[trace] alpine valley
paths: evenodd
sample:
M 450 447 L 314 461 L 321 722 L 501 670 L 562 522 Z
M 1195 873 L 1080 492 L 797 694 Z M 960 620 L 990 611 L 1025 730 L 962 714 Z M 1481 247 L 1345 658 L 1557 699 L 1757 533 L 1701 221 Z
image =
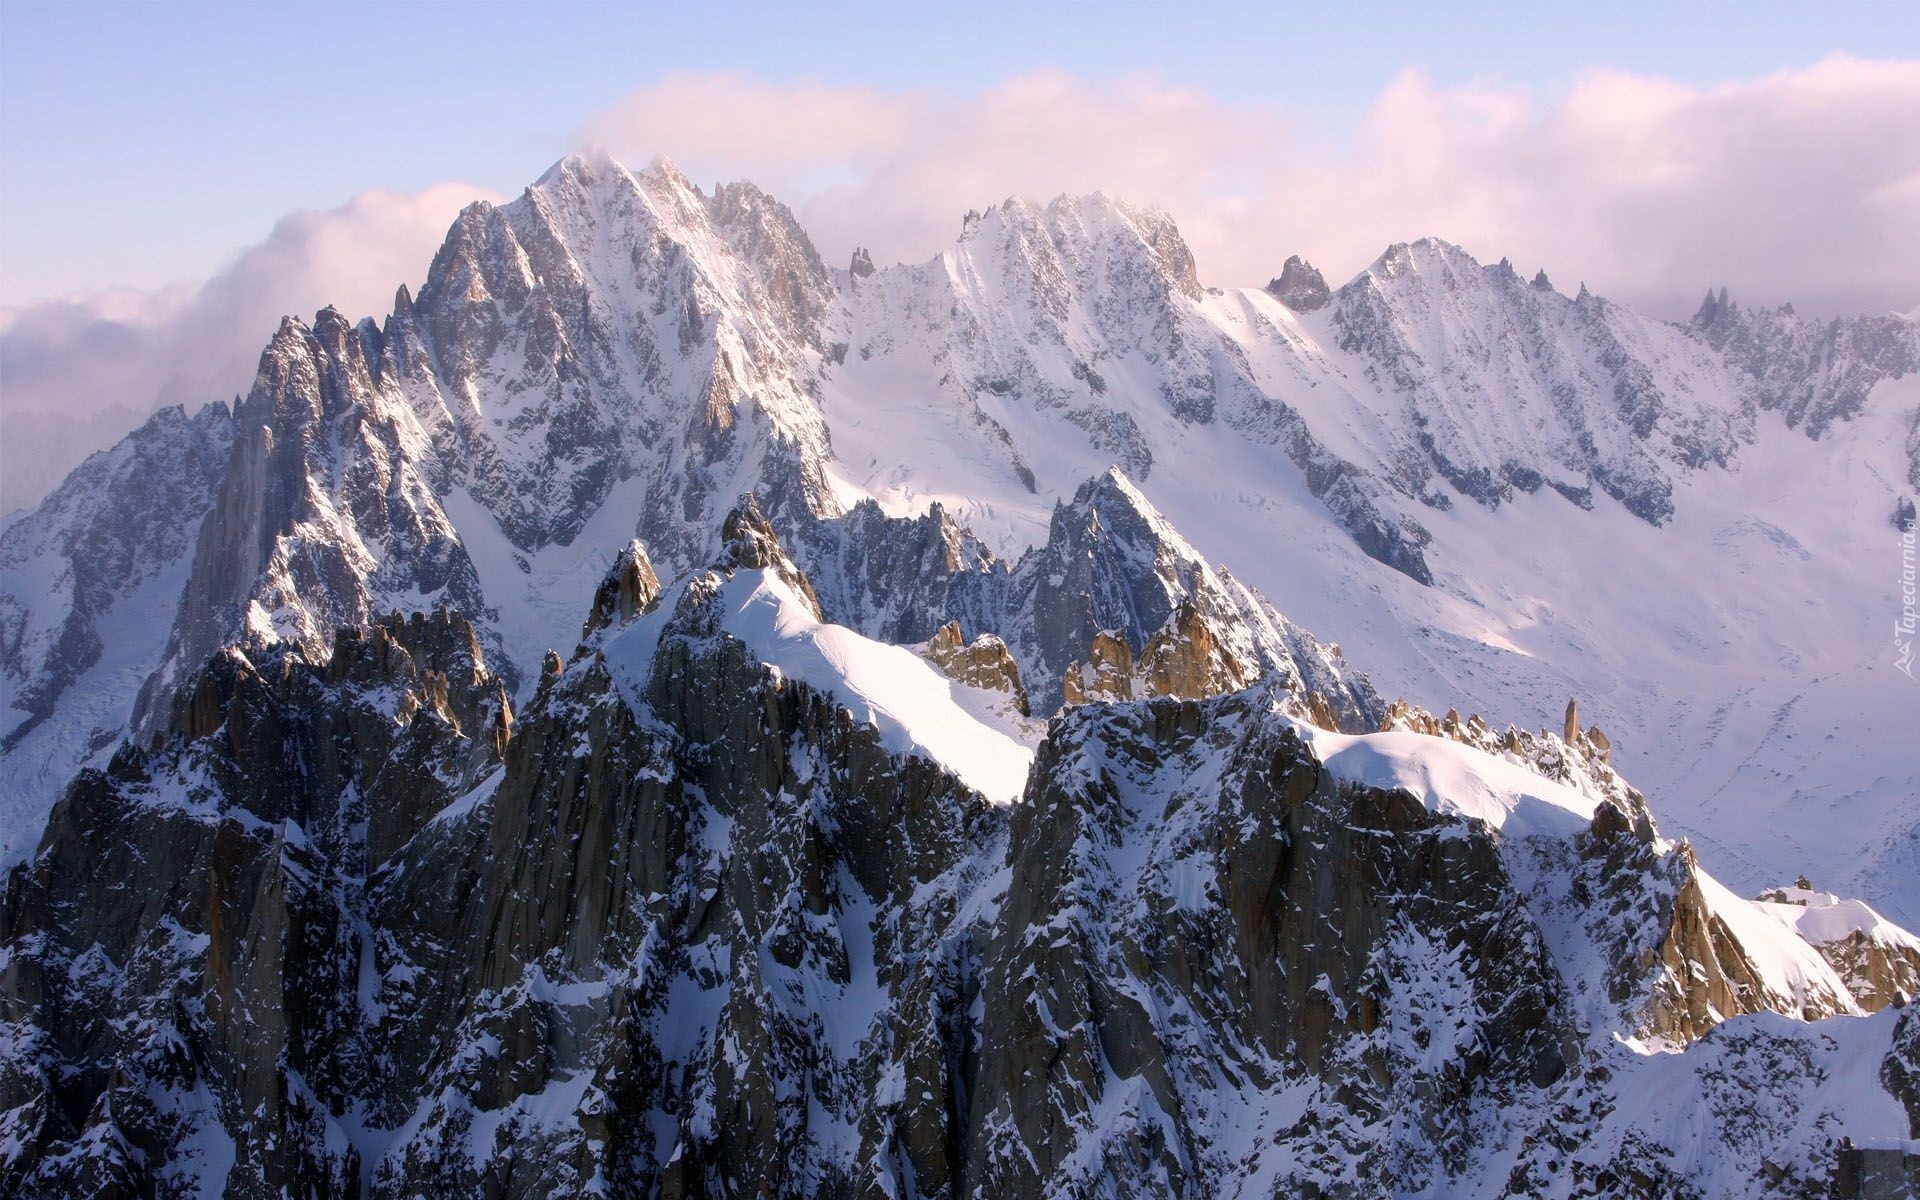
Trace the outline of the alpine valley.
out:
M 971 211 L 932 262 L 828 266 L 786 206 L 747 182 L 701 190 L 674 168 L 568 157 L 512 203 L 464 210 L 429 267 L 381 319 L 285 318 L 234 404 L 162 410 L 0 531 L 0 1193 L 19 1196 L 1804 1197 L 1902 1195 L 1920 1170 L 1920 912 L 1920 695 L 1893 637 L 1920 478 L 1920 314 L 1814 320 L 1710 293 L 1690 323 L 1665 322 L 1431 239 L 1396 245 L 1338 288 L 1297 257 L 1265 289 L 1210 289 L 1170 218 L 1100 195 Z

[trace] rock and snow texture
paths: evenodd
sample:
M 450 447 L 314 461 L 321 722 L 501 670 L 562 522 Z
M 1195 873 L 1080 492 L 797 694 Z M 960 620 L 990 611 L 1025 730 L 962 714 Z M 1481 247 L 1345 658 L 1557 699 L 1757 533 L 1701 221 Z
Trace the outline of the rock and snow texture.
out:
M 1855 996 L 1870 1004 L 1892 997 L 1920 997 L 1920 940 L 1863 902 L 1801 887 L 1787 887 L 1767 890 L 1757 902 L 1764 912 L 1790 929 L 1799 938 L 1817 947 L 1825 958 L 1838 970 Z
M 697 625 L 714 637 L 732 638 L 780 679 L 790 679 L 831 696 L 860 722 L 875 728 L 889 753 L 920 756 L 936 763 L 994 803 L 1007 804 L 1020 798 L 1033 755 L 1022 722 L 982 720 L 995 705 L 976 688 L 952 680 L 909 647 L 886 644 L 824 620 L 811 584 L 786 555 L 749 496 L 739 513 L 740 536 L 758 543 L 749 550 L 728 546 L 731 571 L 705 573 L 686 582 L 661 603 L 660 618 L 612 635 L 596 649 L 631 696 L 644 694 L 663 625 L 669 617 L 683 630 Z
M 946 621 L 1006 640 L 1042 717 L 1064 698 L 1068 670 L 1100 689 L 1093 636 L 1111 665 L 1125 642 L 1132 694 L 1288 672 L 1352 728 L 1369 726 L 1379 704 L 1306 629 L 1338 642 L 1383 692 L 1438 707 L 1469 699 L 1496 722 L 1530 721 L 1576 694 L 1616 737 L 1623 766 L 1662 802 L 1668 821 L 1747 894 L 1804 870 L 1909 922 L 1920 890 L 1920 761 L 1903 749 L 1914 693 L 1892 662 L 1886 627 L 1898 609 L 1897 554 L 1885 517 L 1920 478 L 1916 323 L 1903 316 L 1820 322 L 1713 298 L 1689 325 L 1654 322 L 1581 290 L 1571 298 L 1432 239 L 1397 246 L 1340 288 L 1291 263 L 1271 290 L 1210 290 L 1170 219 L 1104 196 L 1004 203 L 969 217 L 954 245 L 929 263 L 829 270 L 785 206 L 746 183 L 703 193 L 667 163 L 636 172 L 588 155 L 564 160 L 513 203 L 463 212 L 419 287 L 377 323 L 328 312 L 283 326 L 226 426 L 215 414 L 189 451 L 165 420 L 112 453 L 196 464 L 182 494 L 46 504 L 8 525 L 0 603 L 9 727 L 2 731 L 11 854 L 29 846 L 61 780 L 132 721 L 144 733 L 162 724 L 169 695 L 225 643 L 291 641 L 319 654 L 336 626 L 446 602 L 470 614 L 500 674 L 526 699 L 548 648 L 567 646 L 608 562 L 637 535 L 669 579 L 705 562 L 727 504 L 752 490 L 813 579 L 828 619 L 888 643 L 923 643 Z M 58 590 L 55 542 L 142 582 Z M 1175 531 L 1106 587 L 1132 509 Z M 92 629 L 104 650 L 84 680 L 43 650 Z M 113 545 L 152 547 L 129 572 L 111 566 Z M 1102 532 L 1089 559 L 1077 557 L 1089 511 Z M 1081 604 L 1054 576 L 1100 587 Z
M 134 695 L 159 662 L 161 642 L 152 635 L 169 624 L 190 571 L 199 525 L 214 503 L 235 427 L 225 406 L 211 405 L 190 417 L 177 407 L 163 410 L 113 448 L 94 454 L 38 507 L 0 522 L 0 860 L 10 861 L 31 850 L 43 828 L 48 801 L 83 762 L 116 744 L 131 718 Z
M 474 628 L 449 611 L 344 630 L 325 656 L 293 643 L 220 654 L 178 697 L 162 738 L 81 775 L 56 808 L 43 851 L 0 881 L 0 1186 L 19 1194 L 126 1192 L 572 1195 L 1227 1196 L 1321 1193 L 1645 1197 L 1822 1195 L 1840 1141 L 1901 1139 L 1920 1118 L 1920 1009 L 1866 1016 L 1794 927 L 1719 889 L 1616 777 L 1590 739 L 1484 732 L 1341 735 L 1299 721 L 1269 684 L 1210 699 L 1078 704 L 1049 724 L 1020 802 L 1002 804 L 968 778 L 986 734 L 937 703 L 931 666 L 821 619 L 815 590 L 752 505 L 741 505 L 710 565 L 662 590 L 632 545 L 603 580 L 572 662 L 549 661 L 526 708 L 511 713 Z
M 1476 819 L 1508 836 L 1571 835 L 1588 827 L 1602 798 L 1547 778 L 1534 770 L 1473 747 L 1415 732 L 1391 731 L 1358 735 L 1344 735 L 1302 726 L 1318 759 L 1336 779 L 1391 791 L 1402 790 L 1418 799 L 1430 812 Z

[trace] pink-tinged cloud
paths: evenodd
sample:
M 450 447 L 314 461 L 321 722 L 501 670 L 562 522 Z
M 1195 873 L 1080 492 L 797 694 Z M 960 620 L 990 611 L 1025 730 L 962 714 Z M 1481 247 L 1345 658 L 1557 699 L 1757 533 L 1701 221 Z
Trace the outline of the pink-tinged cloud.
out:
M 812 84 L 776 85 L 735 74 L 673 75 L 590 117 L 579 134 L 634 165 L 665 154 L 702 181 L 750 177 L 789 202 L 831 262 L 867 245 L 880 261 L 926 260 L 952 241 L 964 213 L 1014 195 L 1040 198 L 1099 190 L 1170 211 L 1194 248 L 1204 280 L 1217 285 L 1260 285 L 1299 252 L 1340 282 L 1393 242 L 1435 233 L 1489 260 L 1507 256 L 1525 272 L 1542 266 L 1564 290 L 1580 284 L 1663 315 L 1684 315 L 1708 285 L 1728 284 L 1737 298 L 1824 313 L 1913 309 L 1920 301 L 1920 64 L 1831 57 L 1805 68 L 1706 89 L 1614 71 L 1593 71 L 1552 99 L 1512 86 L 1439 87 L 1415 71 L 1392 81 L 1345 144 L 1334 144 L 1309 113 L 1229 103 L 1150 75 L 1096 84 L 1056 70 L 1033 72 L 970 95 Z M 457 210 L 485 190 L 447 183 L 414 195 L 373 191 L 331 211 L 294 214 L 202 285 L 156 293 L 114 292 L 0 312 L 0 512 L 37 498 L 83 455 L 129 428 L 159 402 L 201 403 L 243 390 L 279 317 L 333 303 L 352 314 L 384 314 L 398 282 L 418 282 Z
M 1096 84 L 1054 70 L 1018 77 L 976 94 L 896 93 L 813 84 L 779 87 L 734 76 L 679 76 L 641 90 L 587 122 L 582 135 L 637 163 L 662 153 L 704 178 L 748 176 L 784 193 L 831 261 L 867 244 L 881 261 L 926 259 L 953 238 L 961 212 L 1016 194 L 1040 198 L 1098 189 L 1169 210 L 1194 246 L 1204 278 L 1220 286 L 1264 283 L 1289 253 L 1304 253 L 1337 279 L 1359 270 L 1389 243 L 1435 233 L 1488 258 L 1510 257 L 1518 264 L 1670 315 L 1684 311 L 1709 284 L 1729 284 L 1738 297 L 1829 313 L 1912 307 L 1920 290 L 1920 64 L 1831 57 L 1805 68 L 1705 89 L 1614 71 L 1593 71 L 1550 100 L 1507 85 L 1440 88 L 1415 71 L 1402 74 L 1380 95 L 1350 144 L 1330 149 L 1309 114 L 1223 102 L 1150 76 Z

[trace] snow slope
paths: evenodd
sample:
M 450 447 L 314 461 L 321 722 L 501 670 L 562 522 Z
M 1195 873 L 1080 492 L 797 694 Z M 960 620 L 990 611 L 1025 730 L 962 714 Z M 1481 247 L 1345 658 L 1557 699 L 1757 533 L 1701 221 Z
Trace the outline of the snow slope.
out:
M 1599 798 L 1545 778 L 1520 762 L 1456 742 L 1419 733 L 1394 731 L 1363 735 L 1342 735 L 1296 721 L 1295 728 L 1305 737 L 1325 767 L 1336 779 L 1389 790 L 1401 789 L 1417 797 L 1430 812 L 1475 818 L 1508 837 L 1550 836 L 1567 837 L 1590 826 Z
M 1888 518 L 1907 485 L 1910 433 L 1920 412 L 1920 375 L 1879 381 L 1856 417 L 1831 423 L 1816 440 L 1754 400 L 1747 381 L 1684 328 L 1647 320 L 1595 298 L 1540 295 L 1436 242 L 1389 254 L 1346 289 L 1367 300 L 1373 330 L 1330 309 L 1301 316 L 1254 290 L 1169 295 L 1184 346 L 1210 339 L 1219 419 L 1184 422 L 1167 401 L 1167 358 L 1150 353 L 1166 324 L 1105 300 L 1112 287 L 1097 273 L 1022 317 L 1023 289 L 994 273 L 1031 268 L 979 250 L 973 231 L 932 265 L 889 269 L 861 282 L 847 303 L 853 354 L 827 375 L 825 401 L 840 477 L 904 513 L 936 496 L 1004 555 L 1017 555 L 1089 470 L 1134 456 L 1133 482 L 1203 555 L 1258 589 L 1295 622 L 1338 644 L 1381 690 L 1435 709 L 1477 710 L 1493 724 L 1554 725 L 1570 696 L 1614 738 L 1620 768 L 1737 889 L 1749 893 L 1808 869 L 1821 885 L 1865 896 L 1897 919 L 1920 922 L 1920 761 L 1908 733 L 1920 694 L 1893 666 L 1887 626 L 1898 611 L 1898 542 Z M 1423 551 L 1436 583 L 1427 588 L 1365 553 L 1279 448 L 1249 388 L 1285 403 L 1332 453 L 1408 490 L 1403 502 L 1432 539 Z M 1649 412 L 1646 437 L 1612 407 L 1620 394 L 1638 396 Z M 1421 439 L 1431 436 L 1459 482 L 1494 481 L 1478 496 L 1430 462 Z M 1122 414 L 1092 435 L 1074 421 L 1086 406 Z M 950 306 L 963 335 L 936 318 Z M 1090 365 L 1103 389 L 1074 378 Z
M 919 754 L 941 764 L 991 800 L 1008 804 L 1020 798 L 1033 757 L 1033 749 L 975 716 L 977 708 L 955 697 L 962 689 L 908 649 L 874 641 L 846 628 L 821 622 L 776 570 L 738 572 L 722 589 L 723 631 L 742 640 L 757 657 L 784 675 L 833 695 L 845 708 L 880 731 L 884 745 L 896 753 Z
M 1920 938 L 1888 920 L 1870 906 L 1860 901 L 1790 886 L 1767 893 L 1784 897 L 1781 901 L 1768 900 L 1755 902 L 1761 910 L 1812 944 L 1819 945 L 1842 941 L 1856 933 L 1877 946 L 1920 954 Z

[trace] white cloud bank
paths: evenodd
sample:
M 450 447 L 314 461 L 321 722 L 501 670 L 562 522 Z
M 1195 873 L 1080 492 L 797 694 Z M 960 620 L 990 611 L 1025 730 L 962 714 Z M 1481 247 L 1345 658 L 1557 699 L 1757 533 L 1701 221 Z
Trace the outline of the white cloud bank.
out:
M 477 198 L 495 198 L 483 189 L 447 182 L 417 193 L 367 192 L 332 210 L 292 213 L 205 282 L 152 292 L 126 290 L 93 294 L 0 311 L 0 514 L 36 501 L 88 453 L 116 440 L 157 407 L 178 402 L 192 411 L 209 401 L 230 399 L 250 385 L 262 350 L 285 313 L 308 317 L 330 302 L 351 315 L 385 316 L 400 282 L 418 283 L 458 210 Z
M 1055 70 L 1020 76 L 969 96 L 819 84 L 776 85 L 733 74 L 671 75 L 588 119 L 580 134 L 635 165 L 663 153 L 700 179 L 750 178 L 790 202 L 831 262 L 866 244 L 880 261 L 927 259 L 953 239 L 963 213 L 1015 194 L 1040 198 L 1098 190 L 1171 211 L 1194 248 L 1203 278 L 1221 286 L 1263 284 L 1292 252 L 1304 254 L 1339 283 L 1390 243 L 1433 233 L 1528 272 L 1541 265 L 1564 290 L 1580 284 L 1662 315 L 1684 315 L 1708 285 L 1728 284 L 1737 298 L 1827 314 L 1913 308 L 1920 300 L 1920 64 L 1833 56 L 1801 69 L 1705 89 L 1615 71 L 1593 70 L 1552 100 L 1506 85 L 1440 88 L 1415 71 L 1402 74 L 1378 98 L 1348 144 L 1330 148 L 1311 114 L 1228 102 L 1148 76 L 1095 84 Z M 0 384 L 8 427 L 0 470 L 0 511 L 36 498 L 76 459 L 162 400 L 195 403 L 242 391 L 279 316 L 334 303 L 351 314 L 384 313 L 399 281 L 418 281 L 457 209 L 484 190 L 447 183 L 414 195 L 371 192 L 333 211 L 292 215 L 203 286 L 164 293 L 103 295 L 0 313 Z M 69 430 L 79 450 L 41 444 L 41 425 Z

